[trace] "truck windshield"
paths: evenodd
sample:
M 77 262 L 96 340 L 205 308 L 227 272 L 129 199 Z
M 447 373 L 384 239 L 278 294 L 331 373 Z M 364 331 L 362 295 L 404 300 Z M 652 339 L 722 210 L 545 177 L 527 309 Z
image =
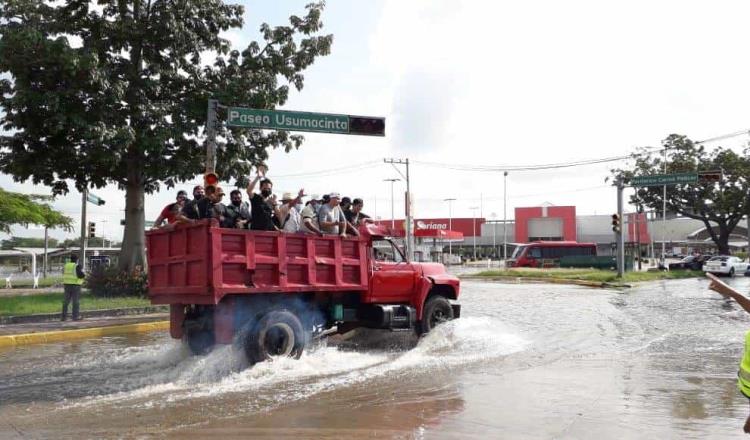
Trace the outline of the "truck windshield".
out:
M 528 246 L 517 246 L 513 253 L 511 257 L 513 259 L 517 259 L 523 252 L 527 247 Z

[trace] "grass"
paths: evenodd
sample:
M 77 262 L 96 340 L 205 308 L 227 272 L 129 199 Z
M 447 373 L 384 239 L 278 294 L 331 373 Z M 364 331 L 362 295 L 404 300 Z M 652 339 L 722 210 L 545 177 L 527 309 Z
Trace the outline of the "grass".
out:
M 519 269 L 495 270 L 489 270 L 480 272 L 474 275 L 480 277 L 538 278 L 543 279 L 576 280 L 599 282 L 613 282 L 620 283 L 648 281 L 671 279 L 676 279 L 702 277 L 705 275 L 700 271 L 678 270 L 663 272 L 659 271 L 649 272 L 626 272 L 622 278 L 617 278 L 616 271 L 596 269 L 567 269 L 557 268 L 547 269 L 525 268 L 517 268 Z
M 0 297 L 0 316 L 15 316 L 37 314 L 60 313 L 62 307 L 63 295 L 62 291 L 54 293 L 22 296 L 8 296 Z M 80 306 L 81 310 L 109 309 L 133 307 L 143 307 L 151 305 L 149 299 L 133 297 L 103 298 L 94 297 L 87 293 L 83 293 L 80 299 Z M 72 304 L 69 308 L 69 314 L 71 311 Z
M 41 288 L 48 287 L 53 287 L 58 286 L 62 288 L 62 283 L 63 279 L 62 276 L 49 276 L 45 279 L 40 277 L 38 286 Z M 13 288 L 31 288 L 33 285 L 33 279 L 13 279 L 12 277 L 11 282 Z M 0 284 L 0 287 L 4 287 L 4 284 Z M 2 278 L 0 278 L 0 282 L 3 282 Z

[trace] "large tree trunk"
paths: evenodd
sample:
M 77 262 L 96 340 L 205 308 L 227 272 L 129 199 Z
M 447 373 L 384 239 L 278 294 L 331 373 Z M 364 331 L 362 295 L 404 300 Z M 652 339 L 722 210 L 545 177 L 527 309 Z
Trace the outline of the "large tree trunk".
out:
M 120 254 L 119 265 L 120 270 L 132 271 L 138 266 L 145 271 L 145 248 L 144 189 L 143 185 L 140 180 L 140 172 L 131 168 L 128 173 L 129 177 L 126 186 L 126 207 L 124 235 Z
M 732 231 L 728 227 L 725 223 L 719 223 L 719 233 L 718 238 L 716 242 L 718 249 L 719 255 L 730 255 L 731 253 L 729 245 L 729 238 Z

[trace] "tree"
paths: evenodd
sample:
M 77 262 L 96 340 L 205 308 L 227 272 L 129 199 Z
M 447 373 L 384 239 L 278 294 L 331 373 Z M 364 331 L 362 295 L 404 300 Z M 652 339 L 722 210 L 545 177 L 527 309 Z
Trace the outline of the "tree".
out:
M 696 183 L 667 186 L 666 209 L 686 217 L 702 221 L 721 254 L 730 254 L 729 239 L 731 233 L 750 208 L 748 201 L 750 194 L 750 152 L 746 148 L 741 155 L 731 150 L 720 147 L 707 151 L 703 145 L 695 143 L 684 135 L 671 134 L 661 143 L 667 152 L 667 174 L 676 173 L 723 170 L 723 177 L 719 182 L 703 181 Z M 632 157 L 634 161 L 633 167 L 612 170 L 614 177 L 627 181 L 635 176 L 658 174 L 664 174 L 663 150 L 640 148 Z M 638 187 L 635 195 L 631 197 L 631 203 L 644 205 L 658 211 L 662 211 L 663 195 L 663 186 Z M 713 222 L 719 233 L 714 228 Z
M 306 15 L 289 17 L 290 26 L 260 26 L 263 43 L 253 42 L 240 53 L 220 33 L 243 26 L 243 7 L 218 0 L 116 0 L 48 2 L 39 0 L 7 1 L 0 10 L 0 72 L 11 76 L 0 81 L 0 105 L 5 112 L 0 121 L 9 133 L 0 137 L 0 170 L 20 181 L 29 180 L 51 186 L 55 195 L 68 192 L 67 180 L 72 180 L 78 190 L 114 182 L 126 191 L 126 222 L 119 268 L 127 271 L 144 262 L 144 196 L 164 184 L 169 188 L 202 172 L 205 158 L 204 134 L 208 98 L 217 98 L 222 104 L 272 109 L 287 102 L 290 84 L 301 91 L 304 80 L 302 73 L 317 57 L 329 54 L 333 35 L 320 35 L 322 3 L 308 4 Z M 281 131 L 265 131 L 218 126 L 217 170 L 226 182 L 235 177 L 241 186 L 253 165 L 261 164 L 268 156 L 267 148 L 283 147 L 287 151 L 300 146 L 304 138 Z
M 36 200 L 48 200 L 48 196 L 29 195 L 6 191 L 0 188 L 0 232 L 9 233 L 12 225 L 17 224 L 25 225 L 34 224 L 53 228 L 60 227 L 66 230 L 72 230 L 72 219 L 52 209 L 48 204 L 35 201 Z
M 8 250 L 21 247 L 34 248 L 39 248 L 44 247 L 44 238 L 28 237 L 18 237 L 14 236 L 9 239 L 0 241 L 0 247 L 4 250 Z M 51 238 L 48 241 L 49 246 L 56 247 L 58 243 L 57 239 Z

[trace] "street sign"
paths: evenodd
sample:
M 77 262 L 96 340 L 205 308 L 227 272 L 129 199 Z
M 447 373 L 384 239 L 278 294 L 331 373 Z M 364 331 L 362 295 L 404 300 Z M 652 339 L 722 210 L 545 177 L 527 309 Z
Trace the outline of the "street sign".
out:
M 664 174 L 640 176 L 633 177 L 630 182 L 630 186 L 658 186 L 682 184 L 693 183 L 698 182 L 698 173 L 677 173 L 675 174 Z
M 147 228 L 153 227 L 155 223 L 154 221 L 150 221 L 146 220 L 143 225 Z M 123 226 L 127 225 L 126 224 L 126 220 L 125 219 L 121 219 L 120 221 L 120 225 Z
M 91 192 L 87 192 L 87 196 L 86 194 L 87 201 L 93 204 L 100 206 L 105 204 L 105 201 L 99 197 L 90 193 Z
M 385 136 L 385 118 L 321 113 L 255 109 L 239 107 L 230 107 L 228 110 L 227 125 L 237 127 L 314 132 L 356 135 Z

